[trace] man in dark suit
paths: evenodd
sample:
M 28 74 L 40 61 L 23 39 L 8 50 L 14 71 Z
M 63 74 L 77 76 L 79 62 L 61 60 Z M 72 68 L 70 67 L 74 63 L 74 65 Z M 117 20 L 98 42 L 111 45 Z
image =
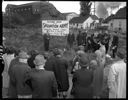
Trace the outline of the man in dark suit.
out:
M 112 53 L 112 57 L 115 58 L 118 46 L 119 41 L 119 37 L 117 36 L 117 32 L 116 35 L 113 36 L 112 44 L 111 47 Z
M 71 92 L 72 90 L 71 94 L 75 97 L 73 98 L 92 98 L 93 94 L 92 81 L 93 83 L 93 71 L 89 70 L 88 66 L 89 60 L 87 53 L 86 55 L 80 57 L 79 66 L 80 64 L 81 69 L 79 69 L 74 73 L 72 81 L 73 82 L 73 86 Z
M 56 47 L 53 51 L 52 49 L 52 54 L 51 55 L 47 60 L 45 64 L 44 68 L 49 71 L 54 71 L 54 67 L 56 66 L 56 57 L 55 57 L 57 54 L 56 49 L 57 49 Z
M 109 47 L 110 34 L 109 34 L 107 30 L 104 34 L 103 39 L 104 40 L 102 40 L 104 45 L 105 45 L 106 50 L 106 54 L 107 54 Z
M 37 67 L 33 69 L 28 73 L 26 73 L 24 82 L 26 82 L 24 83 L 31 87 L 32 91 L 32 98 L 52 98 L 57 96 L 57 83 L 53 72 L 51 71 L 47 71 L 44 69 L 45 61 L 46 63 L 44 56 L 39 54 L 39 55 L 36 56 L 34 62 L 34 63 L 36 66 Z
M 45 51 L 48 51 L 49 50 L 49 46 L 50 36 L 48 32 L 46 34 L 45 33 L 43 37 L 44 41 L 44 47 Z
M 67 40 L 67 42 L 70 48 L 71 49 L 75 40 L 75 36 L 71 31 L 68 35 Z
M 78 46 L 83 45 L 83 37 L 81 31 L 79 31 L 79 32 L 76 39 L 77 39 L 77 44 Z
M 82 32 L 83 42 L 84 45 L 86 45 L 86 43 L 87 33 L 86 32 Z
M 26 72 L 28 72 L 32 69 L 28 66 L 27 62 L 28 56 L 26 52 L 24 51 L 23 51 L 19 53 L 19 62 L 12 67 L 9 74 L 10 76 L 10 84 L 14 86 L 12 87 L 16 89 L 13 89 L 13 92 L 16 92 L 15 94 L 17 94 L 18 98 L 31 98 L 31 89 L 27 86 L 24 85 L 24 77 L 26 76 L 24 76 Z M 8 88 L 11 89 L 12 89 L 13 88 Z M 10 91 L 12 92 L 11 90 Z

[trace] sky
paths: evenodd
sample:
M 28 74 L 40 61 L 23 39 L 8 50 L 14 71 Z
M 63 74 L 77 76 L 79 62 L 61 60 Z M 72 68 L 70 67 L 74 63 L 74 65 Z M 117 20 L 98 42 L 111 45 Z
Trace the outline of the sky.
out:
M 80 14 L 80 2 L 78 1 L 48 1 L 51 3 L 55 6 L 57 10 L 61 12 L 61 13 L 74 12 L 78 14 Z M 116 5 L 118 6 L 119 4 L 119 7 L 115 7 L 112 12 L 114 15 L 119 9 L 120 8 L 121 8 L 125 6 L 126 6 L 126 2 L 112 2 L 114 3 L 110 2 L 102 2 L 103 5 L 101 5 L 101 2 L 95 2 L 96 8 L 97 12 L 96 10 L 96 15 L 101 16 L 107 16 L 111 14 L 111 11 L 110 6 Z M 34 1 L 3 1 L 2 4 L 2 11 L 5 12 L 5 7 L 6 9 L 7 4 L 13 4 L 18 5 L 32 2 Z M 94 6 L 92 3 L 92 7 Z M 106 13 L 104 12 L 107 11 Z M 102 9 L 103 8 L 105 9 Z

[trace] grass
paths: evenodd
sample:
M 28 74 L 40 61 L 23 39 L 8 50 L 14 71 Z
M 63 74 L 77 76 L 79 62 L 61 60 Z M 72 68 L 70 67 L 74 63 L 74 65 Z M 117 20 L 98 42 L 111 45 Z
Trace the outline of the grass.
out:
M 3 28 L 3 35 L 6 39 L 5 45 L 8 46 L 12 46 L 16 48 L 17 49 L 21 48 L 25 48 L 29 51 L 35 49 L 39 51 L 40 52 L 44 51 L 43 38 L 42 32 L 41 28 L 37 28 L 25 27 L 19 27 L 16 29 L 9 29 Z M 50 43 L 50 49 L 56 48 L 57 47 L 61 49 L 66 48 L 67 48 L 67 44 L 66 40 L 67 38 L 63 36 L 59 37 L 61 36 L 51 36 Z M 123 48 L 126 49 L 126 34 L 119 34 L 119 48 Z M 74 51 L 72 49 L 71 51 L 67 51 L 65 54 L 65 57 L 67 60 L 71 60 L 72 59 L 74 55 Z M 74 31 L 73 31 L 75 35 L 77 34 L 77 30 L 76 30 Z

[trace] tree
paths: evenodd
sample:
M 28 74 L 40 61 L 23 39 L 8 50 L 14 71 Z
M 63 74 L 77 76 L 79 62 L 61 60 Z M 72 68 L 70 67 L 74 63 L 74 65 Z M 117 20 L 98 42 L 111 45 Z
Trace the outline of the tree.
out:
M 80 12 L 81 17 L 82 16 L 86 16 L 90 15 L 91 7 L 92 3 L 89 1 L 80 1 L 80 7 L 81 5 Z

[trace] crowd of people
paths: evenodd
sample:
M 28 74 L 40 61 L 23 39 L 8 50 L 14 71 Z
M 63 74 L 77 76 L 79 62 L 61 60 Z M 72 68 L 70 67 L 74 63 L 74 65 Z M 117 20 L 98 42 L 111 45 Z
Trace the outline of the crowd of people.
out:
M 4 68 L 2 73 L 3 79 L 3 88 L 6 92 L 7 98 L 67 98 L 67 92 L 71 85 L 71 89 L 70 94 L 75 98 L 126 98 L 126 52 L 123 48 L 117 49 L 119 40 L 118 36 L 114 35 L 110 47 L 110 40 L 111 36 L 110 36 L 107 31 L 103 34 L 102 32 L 96 32 L 90 36 L 85 32 L 79 32 L 76 39 L 75 39 L 74 33 L 70 33 L 67 38 L 68 44 L 71 49 L 75 40 L 77 40 L 78 47 L 75 51 L 75 55 L 70 64 L 64 57 L 64 50 L 57 48 L 52 49 L 54 50 L 47 50 L 50 48 L 46 46 L 48 42 L 45 43 L 46 48 L 44 53 L 40 52 L 36 50 L 32 50 L 28 52 L 26 49 L 22 49 L 16 50 L 12 47 L 6 47 L 2 56 L 4 64 Z M 70 65 L 71 67 L 72 81 L 72 85 L 69 82 L 69 78 L 68 69 Z M 113 54 L 112 58 L 108 53 L 109 48 L 112 49 Z M 49 41 L 49 36 L 48 39 Z
M 77 42 L 77 46 L 82 46 L 80 45 L 84 46 L 85 52 L 94 52 L 100 48 L 100 43 L 104 45 L 106 50 L 106 53 L 108 53 L 109 48 L 112 52 L 112 57 L 115 58 L 115 55 L 117 51 L 119 41 L 118 32 L 114 32 L 113 36 L 112 34 L 111 36 L 110 34 L 107 30 L 103 31 L 102 30 L 96 31 L 90 35 L 87 31 L 83 31 L 79 30 L 79 32 L 76 37 L 75 39 L 75 34 L 72 33 L 74 32 L 70 32 L 67 38 L 67 42 L 69 46 L 69 48 L 72 48 L 74 43 Z

